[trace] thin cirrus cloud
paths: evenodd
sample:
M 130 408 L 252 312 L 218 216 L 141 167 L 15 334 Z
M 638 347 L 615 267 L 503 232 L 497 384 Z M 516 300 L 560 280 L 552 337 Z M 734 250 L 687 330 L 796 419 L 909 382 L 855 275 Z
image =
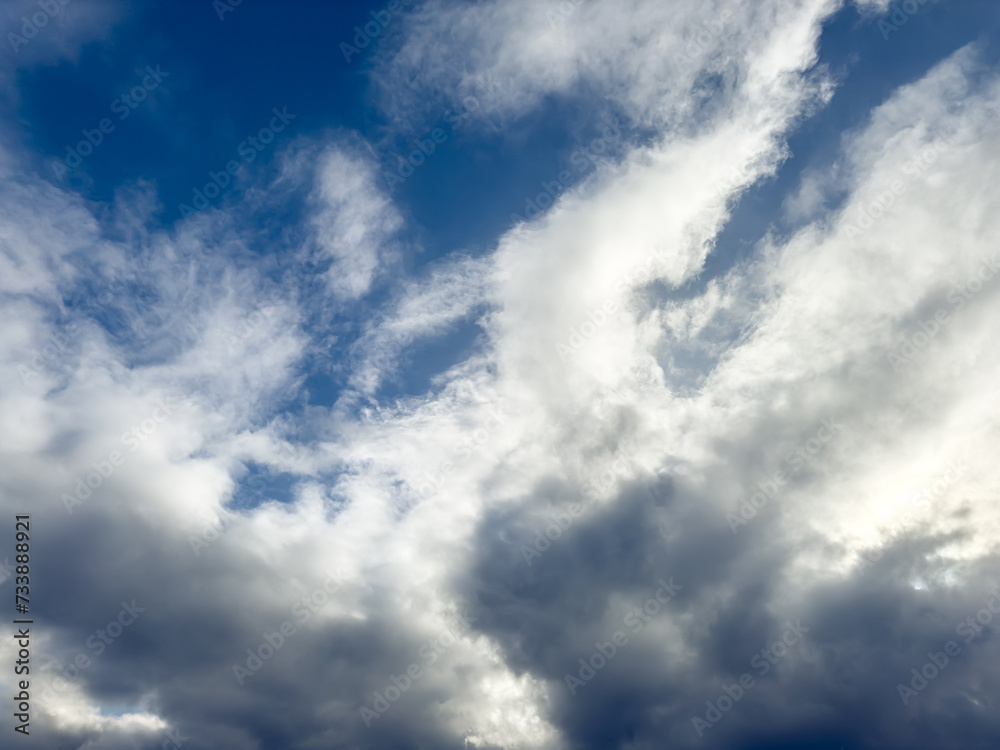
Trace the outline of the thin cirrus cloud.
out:
M 995 745 L 996 644 L 982 618 L 997 580 L 997 353 L 991 342 L 999 304 L 998 77 L 982 44 L 964 45 L 888 96 L 843 134 L 829 174 L 808 169 L 773 211 L 797 223 L 787 237 L 770 230 L 742 258 L 719 244 L 720 233 L 753 189 L 785 166 L 796 125 L 836 97 L 841 80 L 819 63 L 825 23 L 852 10 L 837 2 L 775 0 L 764 3 L 427 3 L 397 16 L 366 69 L 388 130 L 415 131 L 488 81 L 493 86 L 467 139 L 503 123 L 513 126 L 554 100 L 586 102 L 595 123 L 621 118 L 621 150 L 563 192 L 549 209 L 500 233 L 481 254 L 460 248 L 421 265 L 415 215 L 380 183 L 376 138 L 342 131 L 301 132 L 273 152 L 274 175 L 255 175 L 226 201 L 168 227 L 159 224 L 155 185 L 132 184 L 103 208 L 31 171 L 34 158 L 7 125 L 2 156 L 2 417 L 7 437 L 0 458 L 3 509 L 33 514 L 39 622 L 32 730 L 50 747 L 200 747 L 846 747 L 969 748 Z M 393 389 L 423 355 L 440 345 L 429 387 Z M 311 400 L 310 362 L 334 360 L 330 403 Z M 139 614 L 124 628 L 109 627 L 127 604 Z M 455 342 L 462 325 L 476 328 L 472 344 Z M 261 499 L 248 508 L 236 502 L 250 487 Z M 16 648 L 4 638 L 0 658 L 12 664 Z

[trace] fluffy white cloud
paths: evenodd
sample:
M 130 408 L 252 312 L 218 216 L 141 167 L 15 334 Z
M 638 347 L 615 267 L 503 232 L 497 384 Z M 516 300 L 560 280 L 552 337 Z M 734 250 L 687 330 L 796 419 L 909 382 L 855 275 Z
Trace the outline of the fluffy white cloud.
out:
M 317 207 L 312 219 L 317 244 L 323 257 L 329 257 L 333 262 L 326 275 L 329 286 L 336 298 L 346 301 L 356 300 L 367 292 L 391 256 L 390 239 L 402 225 L 402 217 L 377 183 L 378 177 L 374 164 L 359 154 L 352 154 L 341 148 L 326 148 L 317 158 L 315 184 L 312 199 Z
M 670 131 L 694 125 L 731 96 L 760 94 L 759 87 L 774 85 L 782 71 L 805 69 L 813 59 L 817 23 L 839 7 L 836 1 L 771 0 L 750 5 L 719 1 L 701 3 L 591 2 L 484 2 L 471 7 L 434 0 L 406 18 L 405 38 L 399 48 L 389 48 L 377 69 L 385 96 L 384 106 L 402 127 L 419 117 L 432 100 L 483 115 L 513 118 L 532 110 L 548 95 L 575 95 L 585 86 L 601 92 L 617 111 L 636 123 Z
M 302 359 L 328 332 L 306 324 L 311 305 L 357 303 L 392 263 L 402 216 L 377 186 L 370 161 L 341 141 L 293 150 L 275 186 L 307 187 L 306 254 L 331 264 L 320 301 L 216 249 L 241 245 L 244 227 L 207 214 L 169 234 L 146 231 L 126 246 L 105 240 L 84 203 L 31 177 L 3 173 L 3 311 L 1 412 L 11 439 L 0 453 L 2 508 L 32 508 L 42 546 L 87 556 L 88 565 L 67 570 L 40 561 L 40 578 L 66 581 L 45 616 L 54 624 L 42 684 L 82 651 L 95 662 L 44 708 L 73 742 L 144 738 L 183 719 L 195 746 L 246 746 L 266 735 L 285 746 L 414 744 L 520 748 L 573 746 L 594 729 L 588 721 L 629 700 L 636 747 L 694 742 L 690 721 L 789 616 L 829 622 L 828 599 L 865 595 L 857 555 L 874 548 L 892 563 L 866 579 L 899 605 L 891 624 L 920 607 L 919 591 L 952 591 L 948 615 L 969 603 L 955 592 L 989 566 L 996 536 L 997 355 L 989 341 L 1000 302 L 995 256 L 999 233 L 997 76 L 977 76 L 976 50 L 961 51 L 887 100 L 843 147 L 835 191 L 814 175 L 789 206 L 804 226 L 786 241 L 765 238 L 750 259 L 704 280 L 704 264 L 741 193 L 782 163 L 787 132 L 801 112 L 830 98 L 830 84 L 813 69 L 819 32 L 836 3 L 775 1 L 764 3 L 570 3 L 570 13 L 531 3 L 428 4 L 407 19 L 406 36 L 379 73 L 388 92 L 415 75 L 443 100 L 462 99 L 482 77 L 501 83 L 486 109 L 509 118 L 587 83 L 632 123 L 656 131 L 476 259 L 457 255 L 398 285 L 349 350 L 348 392 L 332 410 L 296 413 Z M 723 746 L 731 732 L 795 723 L 846 694 L 833 675 L 859 659 L 862 628 L 843 638 L 815 623 L 811 647 L 828 670 L 810 683 L 784 667 L 710 738 Z M 411 346 L 445 334 L 472 316 L 484 332 L 474 353 L 437 376 L 432 392 L 389 401 L 378 390 Z M 671 575 L 685 588 L 578 697 L 569 695 L 563 679 Z M 245 513 L 226 508 L 252 462 L 299 479 L 290 503 L 267 502 Z M 79 263 L 83 251 L 125 271 L 98 312 L 82 313 L 65 300 L 107 275 Z M 148 612 L 99 657 L 85 640 L 134 595 Z M 421 668 L 389 710 L 366 726 L 363 715 L 414 663 Z M 901 647 L 856 669 L 906 675 L 913 648 Z M 293 728 L 273 720 L 275 695 L 304 710 Z M 752 514 L 738 503 L 771 481 L 776 495 Z M 543 550 L 536 545 L 554 518 L 564 526 Z M 915 728 L 900 728 L 912 747 L 933 746 Z M 996 683 L 995 669 L 982 668 L 977 695 Z M 113 721 L 96 712 L 104 704 L 130 709 Z M 418 104 L 401 98 L 397 117 L 418 116 Z M 334 594 L 317 594 L 335 570 L 342 578 Z M 872 678 L 863 685 L 868 700 L 886 699 Z M 261 643 L 271 643 L 273 656 L 251 665 Z M 848 195 L 833 209 L 814 196 Z M 283 621 L 297 628 L 274 647 Z M 126 456 L 106 477 L 113 450 Z M 174 403 L 162 420 L 158 397 Z M 984 717 L 972 697 L 964 710 Z

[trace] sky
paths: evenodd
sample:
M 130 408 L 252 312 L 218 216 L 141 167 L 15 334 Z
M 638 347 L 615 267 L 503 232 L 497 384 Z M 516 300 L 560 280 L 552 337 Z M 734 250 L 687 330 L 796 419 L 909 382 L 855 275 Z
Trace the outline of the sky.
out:
M 1000 747 L 1000 465 L 1000 350 L 1000 9 L 991 0 L 380 0 L 366 3 L 307 0 L 8 0 L 0 5 L 0 531 L 2 745 L 62 750 L 482 749 L 487 750 L 985 750 Z

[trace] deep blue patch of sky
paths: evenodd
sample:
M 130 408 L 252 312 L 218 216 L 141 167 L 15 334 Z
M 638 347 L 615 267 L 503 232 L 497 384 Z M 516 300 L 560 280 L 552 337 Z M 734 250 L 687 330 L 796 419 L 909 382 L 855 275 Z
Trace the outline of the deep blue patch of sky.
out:
M 211 3 L 159 3 L 137 6 L 106 40 L 86 45 L 78 62 L 20 71 L 21 112 L 31 144 L 40 152 L 53 158 L 66 158 L 66 146 L 80 142 L 82 129 L 94 129 L 102 118 L 109 117 L 116 127 L 81 165 L 74 185 L 90 198 L 108 202 L 119 185 L 141 178 L 156 181 L 166 223 L 176 220 L 178 203 L 192 201 L 192 190 L 208 181 L 208 172 L 223 169 L 229 160 L 240 160 L 238 144 L 270 123 L 273 108 L 286 108 L 296 119 L 254 161 L 253 167 L 270 161 L 277 147 L 298 135 L 333 127 L 365 129 L 371 114 L 364 100 L 368 83 L 358 63 L 347 64 L 337 44 L 382 3 L 370 2 L 334 3 L 308 2 L 276 3 L 242 3 L 220 21 Z M 159 66 L 168 76 L 123 120 L 111 110 L 114 100 L 142 81 L 145 66 Z M 41 173 L 57 182 L 50 164 Z

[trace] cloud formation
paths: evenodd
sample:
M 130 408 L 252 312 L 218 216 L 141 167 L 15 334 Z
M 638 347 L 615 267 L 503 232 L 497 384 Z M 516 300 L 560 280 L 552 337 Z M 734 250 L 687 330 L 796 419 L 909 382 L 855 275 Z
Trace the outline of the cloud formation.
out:
M 32 564 L 40 591 L 35 740 L 51 747 L 152 748 L 183 739 L 183 748 L 450 747 L 510 748 L 807 747 L 983 748 L 996 746 L 997 645 L 992 633 L 997 567 L 998 354 L 991 344 L 1000 301 L 999 78 L 977 46 L 964 47 L 891 95 L 843 138 L 830 175 L 805 174 L 784 207 L 799 224 L 789 237 L 772 230 L 741 259 L 718 240 L 744 195 L 783 167 L 795 125 L 834 96 L 833 78 L 817 63 L 822 27 L 842 7 L 833 1 L 452 4 L 434 0 L 400 16 L 371 69 L 386 119 L 403 131 L 468 96 L 483 79 L 499 87 L 483 110 L 509 124 L 555 97 L 590 97 L 595 125 L 612 113 L 623 121 L 621 151 L 560 195 L 550 208 L 504 232 L 484 255 L 457 252 L 404 274 L 406 214 L 386 191 L 361 136 L 304 134 L 276 158 L 274 181 L 164 229 L 155 222 L 155 188 L 141 183 L 120 194 L 107 213 L 31 171 L 31 158 L 6 145 L 0 156 L 0 305 L 7 324 L 0 336 L 0 411 L 8 438 L 0 452 L 0 504 L 10 516 L 29 506 L 39 553 Z M 385 389 L 421 351 L 473 325 L 475 341 L 438 369 L 425 392 L 391 396 Z M 305 361 L 335 350 L 344 386 L 328 406 L 309 402 Z M 254 508 L 235 502 L 251 475 L 268 477 Z M 254 260 L 261 234 L 280 247 L 282 260 Z M 287 204 L 298 201 L 300 222 L 286 228 Z M 0 659 L 12 663 L 16 645 L 4 639 Z M 345 324 L 352 305 L 366 316 Z

